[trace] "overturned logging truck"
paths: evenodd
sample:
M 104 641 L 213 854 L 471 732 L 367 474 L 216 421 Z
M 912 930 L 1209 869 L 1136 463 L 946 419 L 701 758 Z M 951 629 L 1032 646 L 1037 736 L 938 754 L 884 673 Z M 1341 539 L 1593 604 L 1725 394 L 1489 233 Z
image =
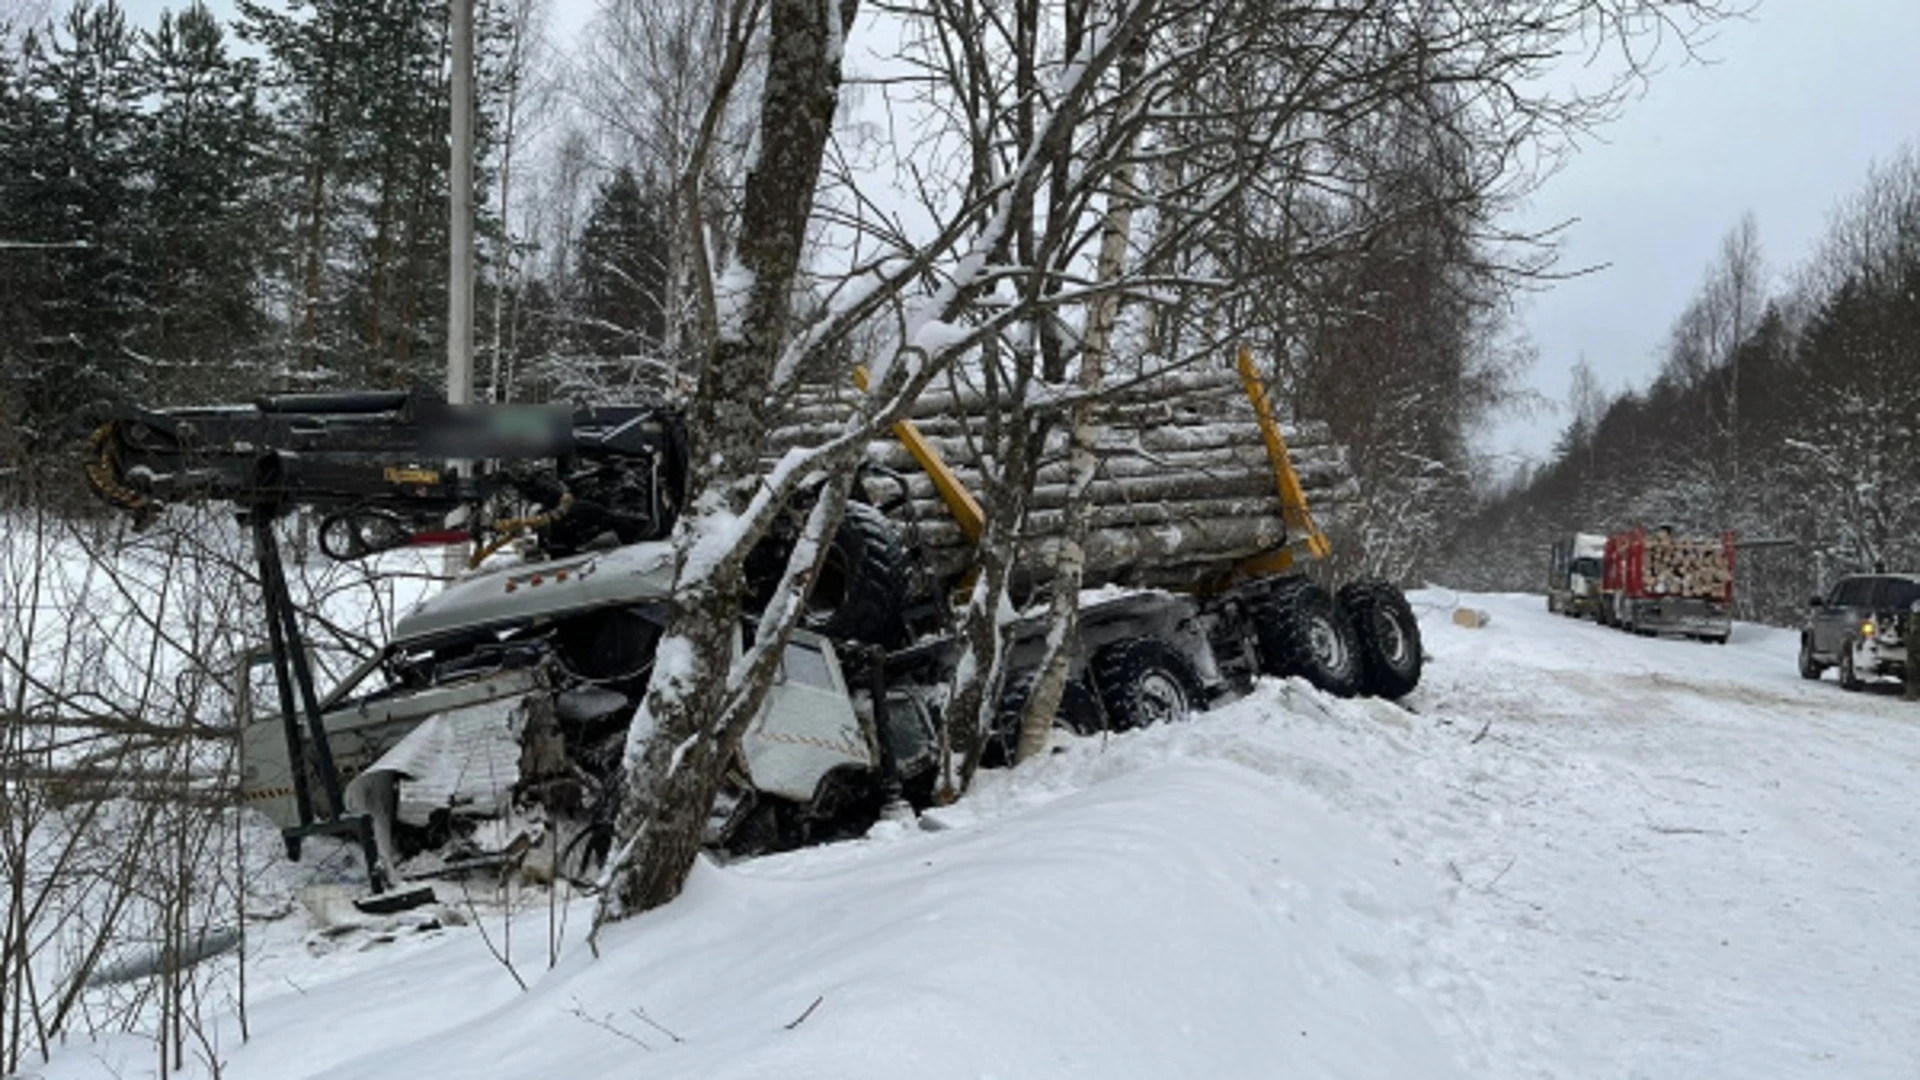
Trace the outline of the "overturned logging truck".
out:
M 144 522 L 175 500 L 229 500 L 252 532 L 265 600 L 275 708 L 241 698 L 243 797 L 280 825 L 293 858 L 307 835 L 342 834 L 363 848 L 376 894 L 393 881 L 515 859 L 546 858 L 538 873 L 577 874 L 605 855 L 622 786 L 619 772 L 629 724 L 645 695 L 675 575 L 671 532 L 683 490 L 688 444 L 679 409 L 659 403 L 585 407 L 450 406 L 429 392 L 276 395 L 248 406 L 120 411 L 92 437 L 85 471 L 97 495 Z M 1079 734 L 1125 730 L 1180 717 L 1250 686 L 1256 675 L 1302 676 L 1330 693 L 1402 697 L 1417 685 L 1423 664 L 1418 625 L 1403 594 L 1386 581 L 1355 582 L 1331 592 L 1302 572 L 1330 549 L 1309 508 L 1309 491 L 1336 501 L 1351 482 L 1328 440 L 1290 451 L 1250 355 L 1234 371 L 1166 375 L 1107 398 L 1084 550 L 1086 598 L 1057 723 Z M 933 797 L 945 696 L 962 650 L 951 630 L 953 595 L 973 572 L 986 515 L 974 497 L 984 466 L 968 418 L 985 406 L 962 395 L 928 395 L 887 440 L 873 442 L 764 709 L 742 738 L 708 827 L 710 845 L 747 854 L 861 833 L 890 802 Z M 300 506 L 317 516 L 321 551 L 354 560 L 411 543 L 472 543 L 472 571 L 398 621 L 389 641 L 328 693 L 318 691 L 279 557 L 275 522 Z M 1064 438 L 1046 444 L 1018 552 L 1016 580 L 1028 589 L 1045 582 L 1067 490 Z M 1046 639 L 1044 615 L 1005 626 L 1008 679 L 982 763 L 1005 763 Z M 792 425 L 768 433 L 767 453 L 802 444 L 846 414 L 825 387 L 795 405 Z M 773 587 L 792 539 L 777 529 L 749 561 L 749 575 Z

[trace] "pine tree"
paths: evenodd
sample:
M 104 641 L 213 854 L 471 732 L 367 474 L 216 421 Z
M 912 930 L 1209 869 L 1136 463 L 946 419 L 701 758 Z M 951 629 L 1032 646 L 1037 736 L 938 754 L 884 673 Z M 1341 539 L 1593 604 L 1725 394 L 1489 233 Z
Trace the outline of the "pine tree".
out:
M 216 386 L 231 394 L 234 367 L 255 357 L 266 322 L 256 286 L 269 236 L 270 219 L 261 186 L 263 151 L 269 127 L 257 104 L 258 76 L 255 62 L 230 56 L 221 26 L 198 2 L 177 16 L 167 12 L 141 43 L 141 75 L 154 108 L 146 119 L 143 160 L 147 189 L 138 253 L 149 300 L 143 325 L 136 334 L 136 352 L 153 359 L 166 375 L 155 389 L 164 397 L 203 395 Z
M 581 337 L 585 350 L 606 360 L 626 359 L 630 363 L 657 350 L 664 333 L 665 248 L 666 234 L 661 220 L 663 197 L 641 184 L 631 169 L 623 167 L 600 186 L 580 238 L 577 273 Z
M 43 443 L 77 434 L 87 406 L 102 399 L 143 395 L 148 367 L 130 361 L 128 343 L 145 307 L 131 248 L 137 224 L 137 167 L 140 88 L 134 65 L 134 38 L 118 5 L 83 2 L 72 8 L 57 31 L 23 39 L 21 80 L 7 139 L 6 211 L 12 240 L 37 245 L 21 300 L 32 325 L 26 345 L 11 352 L 8 378 L 28 441 Z
M 445 308 L 448 100 L 444 71 L 445 5 L 414 0 L 384 0 L 360 6 L 364 50 L 360 56 L 364 80 L 359 86 L 360 126 L 354 131 L 350 168 L 370 229 L 362 235 L 349 314 L 362 339 L 371 378 L 378 383 L 404 382 L 422 375 L 418 367 L 437 362 Z
M 31 175 L 31 156 L 39 136 L 51 128 L 45 111 L 24 86 L 24 55 L 9 50 L 0 57 L 0 465 L 12 466 L 18 458 L 24 403 L 32 390 L 32 341 L 37 332 L 36 305 L 46 277 L 43 254 L 32 245 L 24 205 L 27 193 L 25 182 Z M 0 27 L 0 40 L 12 44 L 14 36 Z
M 445 4 L 434 0 L 293 0 L 285 11 L 242 0 L 242 35 L 265 48 L 281 136 L 274 156 L 296 243 L 283 275 L 295 318 L 293 350 L 297 367 L 313 377 L 390 386 L 437 378 L 441 370 L 446 295 L 448 90 Z M 490 125 L 483 111 L 476 122 L 480 153 L 485 155 Z M 482 19 L 483 31 L 499 33 L 500 23 Z M 483 71 L 481 107 L 491 101 Z M 475 205 L 487 206 L 483 191 L 476 191 Z

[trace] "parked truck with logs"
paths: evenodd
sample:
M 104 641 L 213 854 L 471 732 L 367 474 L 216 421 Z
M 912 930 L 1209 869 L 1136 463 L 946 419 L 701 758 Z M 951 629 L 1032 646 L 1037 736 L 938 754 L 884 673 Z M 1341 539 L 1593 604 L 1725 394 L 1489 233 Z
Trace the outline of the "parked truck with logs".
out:
M 1730 532 L 1708 537 L 1681 537 L 1665 526 L 1652 530 L 1638 527 L 1609 536 L 1605 543 L 1601 619 L 1608 624 L 1645 636 L 1670 632 L 1724 645 L 1731 633 L 1735 560 L 1735 536 Z
M 427 391 L 273 395 L 244 406 L 120 411 L 92 437 L 85 469 L 96 494 L 144 523 L 174 501 L 232 502 L 253 535 L 270 636 L 257 658 L 271 673 L 271 701 L 241 694 L 243 797 L 279 824 L 294 858 L 306 836 L 341 833 L 361 846 L 377 893 L 393 878 L 548 852 L 554 874 L 588 866 L 609 844 L 628 726 L 647 689 L 673 583 L 672 525 L 678 514 L 689 446 L 679 408 L 656 402 L 594 407 L 450 406 Z M 1310 488 L 1337 500 L 1346 481 L 1335 455 L 1313 451 L 1298 468 L 1250 356 L 1233 371 L 1187 376 L 1113 395 L 1089 511 L 1085 601 L 1057 722 L 1076 733 L 1119 731 L 1183 717 L 1268 675 L 1304 677 L 1328 692 L 1400 698 L 1416 687 L 1423 663 L 1418 626 L 1407 600 L 1391 583 L 1361 580 L 1330 591 L 1303 572 L 1331 550 L 1308 505 Z M 967 424 L 979 402 L 932 397 L 887 440 L 873 443 L 766 704 L 735 754 L 707 835 L 714 847 L 745 854 L 861 832 L 890 800 L 927 801 L 933 788 L 945 690 L 961 657 L 949 600 L 972 573 L 985 513 L 973 495 L 983 467 Z M 473 570 L 398 621 L 389 641 L 328 693 L 320 693 L 280 558 L 276 525 L 303 506 L 314 516 L 323 553 L 358 560 L 407 544 L 466 542 Z M 1005 763 L 1049 626 L 1036 614 L 1007 626 L 1008 680 L 982 763 Z M 1060 515 L 1065 446 L 1044 447 L 1016 576 L 1029 587 L 1044 583 Z M 769 455 L 806 438 L 808 422 L 831 421 L 833 394 L 824 393 L 768 438 Z M 785 561 L 790 534 L 777 529 L 749 561 L 749 576 L 769 584 Z

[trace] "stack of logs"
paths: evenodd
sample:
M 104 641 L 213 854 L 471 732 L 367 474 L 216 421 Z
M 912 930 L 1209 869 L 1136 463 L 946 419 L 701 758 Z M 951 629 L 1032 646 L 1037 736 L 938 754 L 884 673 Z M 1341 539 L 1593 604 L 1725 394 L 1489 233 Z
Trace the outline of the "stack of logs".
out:
M 1683 597 L 1718 598 L 1724 596 L 1732 581 L 1732 570 L 1728 563 L 1721 539 L 1699 539 L 1677 538 L 1663 531 L 1647 535 L 1644 549 L 1643 580 L 1648 593 Z
M 1141 381 L 1103 396 L 1098 407 L 1097 470 L 1091 487 L 1084 584 L 1178 588 L 1213 577 L 1249 557 L 1272 551 L 1288 540 L 1274 472 L 1255 413 L 1236 372 L 1183 372 Z M 869 443 L 866 460 L 904 475 L 911 500 L 903 516 L 914 523 L 931 572 L 943 581 L 957 578 L 973 567 L 974 549 L 926 476 L 900 441 L 887 437 Z M 915 403 L 910 418 L 970 491 L 984 499 L 981 471 L 985 402 L 975 394 L 930 393 Z M 1059 424 L 1046 442 L 1016 565 L 1029 584 L 1044 580 L 1056 556 L 1068 492 L 1067 432 Z M 1321 525 L 1354 492 L 1344 456 L 1322 426 L 1283 424 L 1294 466 Z M 783 427 L 769 434 L 769 452 L 817 443 L 837 432 L 851 406 L 849 392 L 822 389 L 803 394 Z

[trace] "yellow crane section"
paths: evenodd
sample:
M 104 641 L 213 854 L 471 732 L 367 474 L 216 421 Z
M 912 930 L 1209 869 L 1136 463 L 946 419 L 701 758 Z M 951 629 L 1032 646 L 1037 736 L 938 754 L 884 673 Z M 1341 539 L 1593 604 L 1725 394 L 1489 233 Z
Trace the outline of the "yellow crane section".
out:
M 977 500 L 911 420 L 904 419 L 892 425 L 892 431 L 934 483 L 936 489 L 968 539 L 976 544 L 984 533 L 984 513 Z M 868 389 L 869 374 L 862 364 L 854 369 L 854 383 L 863 392 Z
M 1282 573 L 1292 569 L 1299 558 L 1327 558 L 1331 553 L 1330 542 L 1314 520 L 1303 489 L 1275 415 L 1267 389 L 1249 348 L 1242 346 L 1238 358 L 1238 370 L 1260 426 L 1282 503 L 1282 514 L 1289 536 L 1286 547 L 1244 561 L 1238 569 L 1245 576 Z

